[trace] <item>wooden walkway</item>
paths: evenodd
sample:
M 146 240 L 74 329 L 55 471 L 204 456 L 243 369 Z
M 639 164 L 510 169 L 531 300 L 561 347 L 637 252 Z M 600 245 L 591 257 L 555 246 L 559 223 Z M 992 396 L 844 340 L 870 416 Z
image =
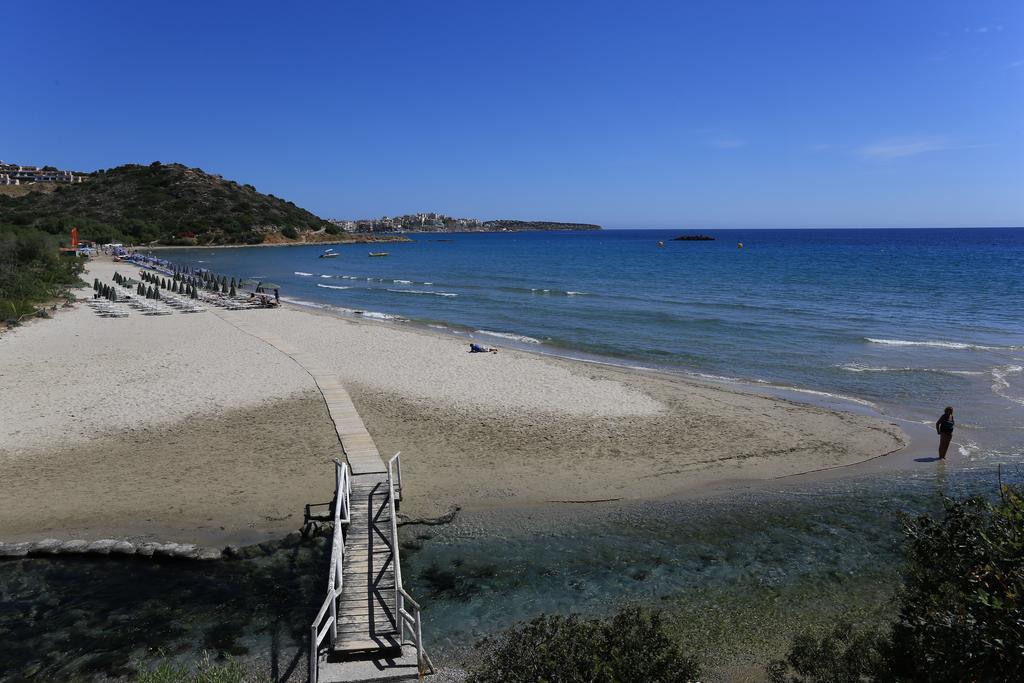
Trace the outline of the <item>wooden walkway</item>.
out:
M 396 578 L 397 548 L 392 512 L 401 496 L 400 484 L 396 481 L 396 501 L 391 501 L 387 467 L 339 378 L 318 364 L 312 355 L 295 348 L 290 342 L 262 331 L 251 319 L 251 315 L 213 311 L 216 315 L 237 328 L 271 345 L 292 359 L 312 377 L 322 395 L 335 428 L 351 475 L 350 522 L 345 533 L 342 566 L 342 592 L 337 601 L 337 636 L 330 649 L 335 656 L 377 655 L 387 652 L 400 652 L 405 631 L 399 610 L 406 610 L 410 601 L 403 600 L 399 606 L 400 570 Z M 312 672 L 318 668 L 311 665 L 311 680 L 316 678 Z

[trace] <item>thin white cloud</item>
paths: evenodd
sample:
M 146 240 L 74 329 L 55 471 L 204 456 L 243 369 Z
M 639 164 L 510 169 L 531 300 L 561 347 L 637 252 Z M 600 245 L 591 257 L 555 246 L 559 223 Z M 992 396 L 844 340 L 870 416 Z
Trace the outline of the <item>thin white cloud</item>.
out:
M 944 138 L 894 138 L 874 142 L 859 149 L 860 156 L 875 159 L 892 159 L 916 156 L 922 154 L 952 149 L 956 148 L 950 141 Z
M 966 27 L 962 30 L 966 33 L 982 34 L 1000 32 L 1004 30 L 1004 25 L 995 25 L 991 26 Z
M 814 144 L 809 147 L 811 151 L 819 152 L 826 151 L 832 149 L 834 145 L 826 143 L 820 143 L 818 144 Z
M 1018 68 L 1022 66 L 1024 66 L 1024 59 L 1020 60 L 1017 60 L 1013 62 L 1011 62 L 1008 66 L 1008 68 Z

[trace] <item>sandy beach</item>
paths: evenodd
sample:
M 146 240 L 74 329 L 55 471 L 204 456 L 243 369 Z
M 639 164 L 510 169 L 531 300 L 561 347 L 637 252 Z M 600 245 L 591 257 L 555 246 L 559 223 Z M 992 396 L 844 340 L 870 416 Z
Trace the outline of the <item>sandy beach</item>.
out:
M 651 499 L 730 482 L 763 479 L 858 462 L 902 447 L 904 435 L 890 423 L 674 376 L 643 373 L 505 349 L 496 354 L 469 354 L 462 340 L 399 324 L 356 320 L 296 307 L 217 314 L 212 312 L 104 319 L 83 305 L 3 334 L 0 344 L 0 539 L 129 537 L 219 544 L 263 539 L 299 528 L 304 503 L 329 501 L 333 485 L 329 460 L 341 454 L 335 431 L 313 379 L 293 359 L 231 324 L 234 315 L 308 353 L 343 382 L 383 455 L 401 450 L 408 493 L 402 509 L 411 515 L 435 515 L 455 504 L 471 509 L 577 501 Z M 131 271 L 125 264 L 91 261 L 87 278 L 108 281 L 115 270 Z

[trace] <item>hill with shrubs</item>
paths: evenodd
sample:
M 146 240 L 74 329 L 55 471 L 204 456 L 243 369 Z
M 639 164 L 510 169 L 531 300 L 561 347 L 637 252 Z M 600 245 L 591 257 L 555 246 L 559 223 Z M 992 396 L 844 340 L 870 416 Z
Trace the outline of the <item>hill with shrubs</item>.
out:
M 155 162 L 147 166 L 129 165 L 94 172 L 81 184 L 51 186 L 42 191 L 0 194 L 0 225 L 33 228 L 55 235 L 66 235 L 71 226 L 78 226 L 81 239 L 135 244 L 196 245 L 253 244 L 345 239 L 339 228 L 289 201 L 257 191 L 252 185 L 242 184 L 183 165 Z

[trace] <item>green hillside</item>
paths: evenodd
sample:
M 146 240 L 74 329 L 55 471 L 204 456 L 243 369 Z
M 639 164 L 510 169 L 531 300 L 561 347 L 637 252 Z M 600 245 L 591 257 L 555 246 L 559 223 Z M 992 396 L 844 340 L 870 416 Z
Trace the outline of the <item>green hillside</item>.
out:
M 103 242 L 118 241 L 135 244 L 257 244 L 265 242 L 288 242 L 313 232 L 323 237 L 340 232 L 337 228 L 289 201 L 257 192 L 253 186 L 240 184 L 183 165 L 154 163 L 148 166 L 127 165 L 91 174 L 85 183 L 59 186 L 49 192 L 32 191 L 22 196 L 0 195 L 0 225 L 32 226 L 53 234 L 66 234 L 70 226 L 78 226 L 81 239 Z

